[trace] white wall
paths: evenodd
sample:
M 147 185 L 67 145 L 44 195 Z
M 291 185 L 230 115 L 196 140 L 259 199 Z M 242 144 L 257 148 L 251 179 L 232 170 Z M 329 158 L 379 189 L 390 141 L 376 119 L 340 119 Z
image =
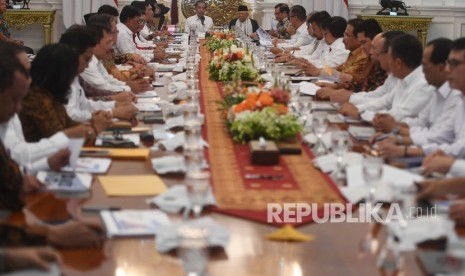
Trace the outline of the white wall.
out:
M 433 16 L 433 23 L 428 33 L 428 40 L 443 36 L 450 38 L 455 38 L 465 36 L 465 0 L 405 0 L 407 6 L 413 6 L 409 10 L 410 15 Z M 62 0 L 35 0 L 30 2 L 31 9 L 56 9 L 57 11 L 53 29 L 53 35 L 52 40 L 57 42 L 61 33 L 65 31 L 62 18 Z M 19 31 L 12 30 L 12 37 L 19 39 L 24 40 L 28 46 L 37 49 L 41 47 L 44 41 L 42 27 L 37 24 Z M 379 0 L 349 0 L 349 17 L 354 17 L 358 14 L 363 13 L 375 14 L 380 9 Z M 293 3 L 302 5 L 307 8 L 313 7 L 316 0 L 284 0 L 281 2 Z M 264 2 L 276 2 L 279 0 L 246 0 L 249 4 Z M 119 0 L 120 8 L 129 3 L 133 0 Z M 170 0 L 162 1 L 169 7 Z M 182 20 L 182 13 L 179 18 Z

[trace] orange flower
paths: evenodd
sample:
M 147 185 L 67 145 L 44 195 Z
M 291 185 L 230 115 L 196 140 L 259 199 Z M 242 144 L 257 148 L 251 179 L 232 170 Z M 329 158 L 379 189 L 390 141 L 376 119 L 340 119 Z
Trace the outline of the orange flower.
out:
M 262 106 L 266 107 L 267 106 L 271 106 L 273 103 L 274 102 L 273 99 L 269 93 L 261 93 L 258 99 Z
M 247 109 L 252 110 L 254 110 L 256 106 L 257 102 L 257 100 L 252 98 L 249 98 L 245 100 L 245 104 L 247 108 Z
M 250 100 L 255 100 L 255 102 L 258 98 L 258 94 L 256 93 L 249 93 L 248 95 L 247 93 L 246 100 L 252 99 Z
M 247 104 L 246 106 L 245 102 L 241 102 L 243 103 L 238 104 L 234 107 L 233 112 L 236 114 L 244 111 L 247 110 Z
M 288 113 L 288 107 L 282 104 L 278 104 L 274 105 L 274 106 L 278 113 L 284 115 Z
M 237 54 L 238 59 L 242 59 L 244 55 L 242 51 L 238 51 Z

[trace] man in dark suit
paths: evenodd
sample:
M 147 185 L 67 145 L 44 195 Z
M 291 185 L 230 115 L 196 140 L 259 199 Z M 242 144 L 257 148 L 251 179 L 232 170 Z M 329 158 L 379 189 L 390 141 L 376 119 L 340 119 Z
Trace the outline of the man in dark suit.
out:
M 240 5 L 238 8 L 237 18 L 231 20 L 229 24 L 229 29 L 239 29 L 243 32 L 248 36 L 252 38 L 256 38 L 257 34 L 256 33 L 259 27 L 257 20 L 251 19 L 249 17 L 248 7 L 245 5 Z

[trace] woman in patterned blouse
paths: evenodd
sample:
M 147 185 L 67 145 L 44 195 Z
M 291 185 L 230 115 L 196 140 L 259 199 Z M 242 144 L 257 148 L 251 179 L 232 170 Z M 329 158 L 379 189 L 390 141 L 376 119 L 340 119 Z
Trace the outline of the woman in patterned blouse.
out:
M 107 128 L 111 119 L 105 114 L 96 117 L 90 125 L 80 124 L 72 120 L 68 115 L 64 106 L 67 102 L 71 84 L 76 76 L 78 67 L 78 54 L 66 45 L 58 44 L 44 46 L 40 51 L 32 63 L 30 72 L 32 79 L 31 87 L 23 102 L 23 109 L 19 114 L 22 125 L 25 138 L 29 142 L 36 142 L 43 138 L 49 137 L 61 130 L 69 137 L 83 137 L 92 138 L 99 132 Z

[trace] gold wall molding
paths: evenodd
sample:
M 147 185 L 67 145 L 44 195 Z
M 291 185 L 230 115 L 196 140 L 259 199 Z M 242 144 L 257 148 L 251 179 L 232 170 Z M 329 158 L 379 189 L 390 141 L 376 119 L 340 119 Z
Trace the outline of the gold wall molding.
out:
M 412 16 L 392 16 L 374 15 L 360 14 L 356 16 L 364 20 L 369 19 L 376 19 L 381 26 L 384 32 L 385 31 L 397 30 L 402 31 L 417 31 L 417 35 L 425 48 L 426 43 L 427 33 L 430 26 L 432 22 L 433 17 L 428 17 L 424 16 L 420 17 Z
M 44 38 L 45 44 L 50 44 L 52 40 L 52 28 L 55 16 L 56 10 L 7 10 L 4 16 L 10 27 L 15 29 L 20 30 L 29 26 L 37 23 L 42 25 L 44 30 Z

